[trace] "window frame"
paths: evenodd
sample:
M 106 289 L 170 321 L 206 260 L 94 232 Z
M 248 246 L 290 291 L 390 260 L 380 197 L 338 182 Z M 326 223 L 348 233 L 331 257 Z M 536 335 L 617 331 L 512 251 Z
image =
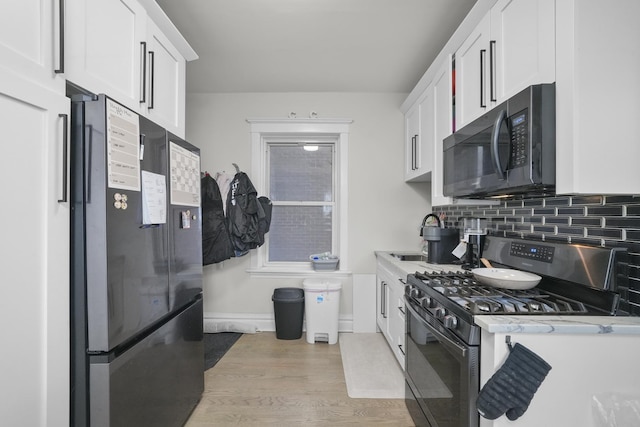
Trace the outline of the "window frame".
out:
M 324 275 L 338 275 L 348 273 L 348 235 L 347 224 L 348 202 L 348 142 L 351 119 L 321 119 L 317 118 L 307 119 L 259 119 L 246 119 L 250 125 L 252 166 L 251 171 L 252 182 L 259 194 L 267 194 L 268 168 L 267 147 L 270 142 L 299 141 L 322 141 L 333 140 L 335 145 L 334 190 L 336 208 L 334 212 L 333 227 L 333 249 L 340 257 L 339 269 L 334 272 L 324 271 L 316 273 L 313 269 L 311 263 L 289 262 L 267 263 L 269 234 L 265 235 L 265 244 L 250 253 L 251 265 L 247 271 L 253 275 L 305 277 L 320 273 Z

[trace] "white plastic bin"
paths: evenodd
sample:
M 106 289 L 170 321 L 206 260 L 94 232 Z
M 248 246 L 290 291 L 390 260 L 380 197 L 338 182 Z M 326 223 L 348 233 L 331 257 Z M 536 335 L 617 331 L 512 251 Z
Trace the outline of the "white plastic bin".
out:
M 340 280 L 323 278 L 311 278 L 303 280 L 303 287 L 305 295 L 306 339 L 308 343 L 314 343 L 317 341 L 325 341 L 329 344 L 336 344 L 338 339 L 338 326 L 341 284 Z

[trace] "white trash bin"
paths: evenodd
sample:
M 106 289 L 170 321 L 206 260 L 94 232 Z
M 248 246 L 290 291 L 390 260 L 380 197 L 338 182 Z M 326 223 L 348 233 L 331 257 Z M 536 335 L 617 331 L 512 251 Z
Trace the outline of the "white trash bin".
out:
M 338 326 L 341 284 L 340 280 L 334 279 L 311 278 L 303 280 L 303 286 L 305 297 L 306 337 L 307 342 L 312 344 L 318 341 L 324 341 L 330 344 L 336 344 L 338 340 Z

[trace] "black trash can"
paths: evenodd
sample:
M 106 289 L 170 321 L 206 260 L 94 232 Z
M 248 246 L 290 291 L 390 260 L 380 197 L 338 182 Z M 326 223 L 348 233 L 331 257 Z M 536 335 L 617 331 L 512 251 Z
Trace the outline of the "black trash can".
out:
M 292 340 L 301 338 L 302 334 L 304 311 L 304 290 L 300 288 L 276 288 L 272 297 L 274 305 L 274 313 L 276 329 L 276 338 L 286 340 Z

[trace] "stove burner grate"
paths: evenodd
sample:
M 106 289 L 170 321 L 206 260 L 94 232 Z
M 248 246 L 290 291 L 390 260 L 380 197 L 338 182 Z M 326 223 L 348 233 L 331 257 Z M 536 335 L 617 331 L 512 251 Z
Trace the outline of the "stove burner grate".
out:
M 525 290 L 513 290 L 498 288 L 480 284 L 474 279 L 472 273 L 455 273 L 451 272 L 431 273 L 420 273 L 416 272 L 415 277 L 422 280 L 426 285 L 472 314 L 583 314 L 588 312 L 587 308 L 581 302 L 542 291 L 536 288 Z

